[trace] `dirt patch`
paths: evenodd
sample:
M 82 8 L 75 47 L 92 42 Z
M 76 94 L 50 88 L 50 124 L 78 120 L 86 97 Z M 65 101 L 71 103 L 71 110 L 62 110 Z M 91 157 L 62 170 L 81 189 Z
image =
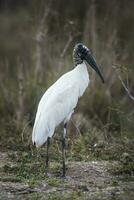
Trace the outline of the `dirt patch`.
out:
M 133 199 L 134 193 L 134 181 L 133 177 L 116 176 L 112 175 L 111 170 L 113 166 L 117 165 L 117 162 L 102 161 L 78 162 L 68 162 L 67 164 L 68 168 L 67 173 L 67 178 L 65 179 L 61 178 L 57 171 L 61 169 L 58 162 L 51 162 L 50 166 L 50 170 L 51 176 L 46 178 L 42 171 L 40 176 L 27 176 L 26 171 L 22 173 L 26 176 L 20 177 L 16 174 L 21 164 L 16 162 L 10 157 L 5 153 L 0 153 L 0 199 L 4 200 L 5 199 L 47 199 L 51 200 L 56 199 L 58 200 L 63 199 L 83 199 L 81 200 L 89 199 L 102 200 L 109 199 L 113 200 L 115 199 L 124 200 L 128 199 L 129 200 Z M 34 169 L 36 164 L 35 162 L 29 164 L 25 162 L 24 168 L 29 167 L 33 164 Z M 37 170 L 33 170 L 34 171 L 30 171 L 31 174 L 36 175 Z M 9 169 L 11 170 L 5 170 L 5 168 Z

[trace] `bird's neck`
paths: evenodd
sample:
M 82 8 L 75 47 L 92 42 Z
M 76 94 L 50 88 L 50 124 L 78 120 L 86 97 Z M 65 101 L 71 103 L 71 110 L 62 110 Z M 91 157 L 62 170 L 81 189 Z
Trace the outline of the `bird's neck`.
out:
M 77 71 L 79 71 L 81 73 L 79 74 L 88 73 L 86 63 L 82 61 L 82 63 L 78 64 L 76 67 Z
M 80 63 L 82 64 L 77 65 L 75 69 L 74 70 L 76 71 L 77 77 L 76 75 L 78 82 L 79 92 L 79 96 L 82 96 L 85 90 L 88 86 L 90 79 L 89 81 L 89 76 L 86 64 L 85 63 L 85 62 Z
M 75 71 L 77 71 L 77 73 L 81 80 L 87 80 L 88 81 L 89 80 L 89 76 L 86 64 L 87 63 L 83 62 L 82 63 L 78 65 L 75 67 Z

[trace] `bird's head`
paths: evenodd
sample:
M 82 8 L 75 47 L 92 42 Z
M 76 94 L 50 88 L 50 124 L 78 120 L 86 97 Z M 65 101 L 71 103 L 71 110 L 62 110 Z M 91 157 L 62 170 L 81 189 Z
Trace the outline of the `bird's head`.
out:
M 98 65 L 97 64 L 92 54 L 90 49 L 89 49 L 84 45 L 81 43 L 77 43 L 79 44 L 76 44 L 74 48 L 73 55 L 75 65 L 81 64 L 84 61 L 86 61 L 96 72 L 100 77 L 103 83 L 104 83 L 104 79 Z

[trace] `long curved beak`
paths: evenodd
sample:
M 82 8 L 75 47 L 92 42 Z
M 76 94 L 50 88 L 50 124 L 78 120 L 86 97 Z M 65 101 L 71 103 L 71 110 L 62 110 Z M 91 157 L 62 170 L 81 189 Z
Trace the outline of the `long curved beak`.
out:
M 89 65 L 93 68 L 100 77 L 103 83 L 104 83 L 104 79 L 98 65 L 97 64 L 94 58 L 91 54 L 92 53 L 88 53 L 85 57 L 85 59 Z

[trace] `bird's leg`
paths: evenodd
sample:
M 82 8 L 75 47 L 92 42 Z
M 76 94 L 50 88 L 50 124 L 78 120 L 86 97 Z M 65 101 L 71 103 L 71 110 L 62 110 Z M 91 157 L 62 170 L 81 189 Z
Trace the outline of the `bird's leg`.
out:
M 46 162 L 45 173 L 47 176 L 48 171 L 49 157 L 49 150 L 50 142 L 50 138 L 48 136 L 47 143 L 46 156 Z
M 66 143 L 65 145 L 65 140 L 67 129 L 67 123 L 65 123 L 64 126 L 62 138 L 62 153 L 63 167 L 63 177 L 65 177 L 66 172 L 65 159 L 65 147 Z

